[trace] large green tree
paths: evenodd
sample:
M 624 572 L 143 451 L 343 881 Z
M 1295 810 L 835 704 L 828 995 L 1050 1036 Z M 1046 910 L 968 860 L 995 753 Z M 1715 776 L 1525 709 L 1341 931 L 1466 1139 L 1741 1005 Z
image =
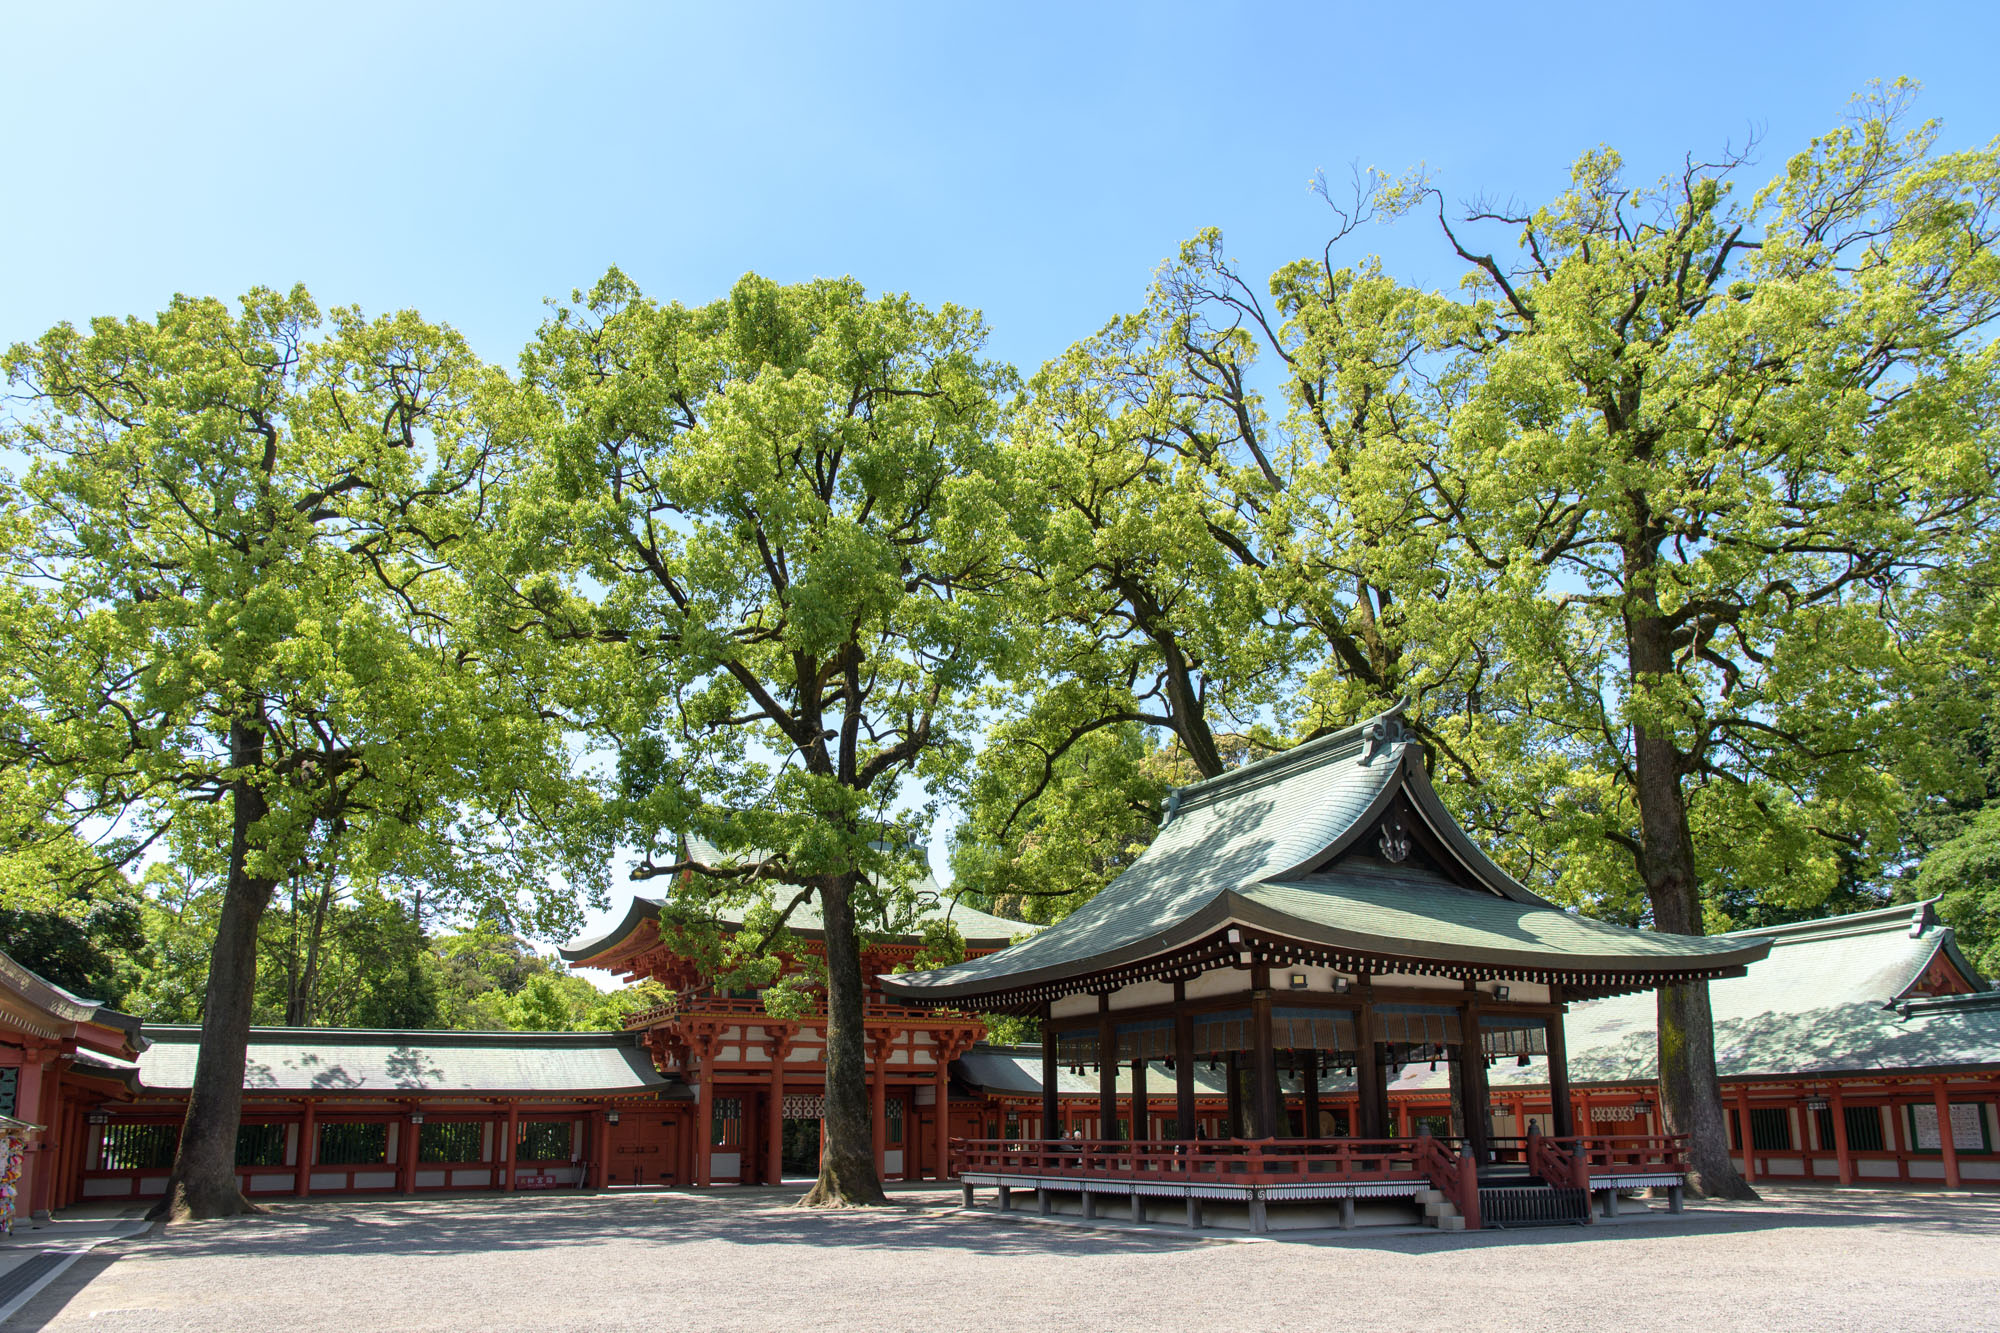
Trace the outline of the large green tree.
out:
M 315 839 L 344 819 L 347 862 L 387 874 L 420 829 L 457 846 L 466 884 L 537 884 L 549 866 L 568 769 L 558 722 L 537 704 L 528 675 L 492 658 L 453 562 L 476 561 L 495 460 L 474 408 L 496 380 L 454 333 L 405 313 L 370 320 L 347 308 L 323 317 L 306 293 L 254 290 L 236 309 L 219 300 L 178 298 L 155 318 L 98 319 L 85 331 L 64 324 L 4 357 L 18 408 L 4 443 L 27 457 L 27 471 L 0 494 L 8 540 L 0 638 L 0 763 L 25 789 L 41 828 L 98 838 L 119 863 L 178 835 L 214 859 L 222 883 L 202 1001 L 203 1042 L 163 1212 L 209 1217 L 244 1211 L 233 1164 L 261 924 L 276 887 L 299 869 Z M 567 896 L 544 895 L 545 920 L 561 929 L 575 909 Z
M 1580 160 L 1571 188 L 1542 208 L 1476 209 L 1456 223 L 1438 213 L 1446 241 L 1470 269 L 1462 296 L 1433 298 L 1413 353 L 1436 358 L 1440 429 L 1418 461 L 1389 455 L 1374 479 L 1417 497 L 1427 521 L 1445 528 L 1440 579 L 1410 581 L 1408 596 L 1450 624 L 1492 626 L 1499 647 L 1487 685 L 1530 733 L 1548 791 L 1551 878 L 1577 898 L 1628 883 L 1659 930 L 1702 934 L 1727 891 L 1809 908 L 1891 847 L 1901 805 L 1891 707 L 1924 643 L 1927 571 L 1975 557 L 1992 523 L 1996 458 L 1993 318 L 2000 309 L 2000 260 L 1994 253 L 2000 153 L 1938 151 L 1936 126 L 1904 123 L 1902 90 L 1863 101 L 1851 123 L 1811 144 L 1747 202 L 1732 196 L 1742 160 L 1689 164 L 1655 186 L 1631 187 L 1608 149 Z M 1742 1195 L 1719 1105 L 1707 987 L 1687 984 L 1659 995 L 1662 1110 L 1668 1129 L 1692 1135 L 1692 1165 L 1711 1194 Z M 1504 231 L 1503 248 L 1478 244 L 1482 224 Z M 1392 201 L 1408 206 L 1435 193 L 1406 187 Z
M 526 353 L 518 429 L 535 443 L 540 469 L 514 526 L 521 630 L 590 650 L 578 675 L 600 738 L 616 750 L 619 839 L 642 850 L 636 878 L 665 877 L 690 929 L 725 899 L 748 907 L 754 926 L 739 937 L 778 943 L 794 910 L 813 902 L 825 926 L 827 1147 L 810 1203 L 841 1204 L 881 1199 L 870 1148 L 862 1022 L 864 933 L 908 922 L 911 858 L 937 789 L 967 762 L 977 731 L 974 688 L 1007 652 L 1001 605 L 1009 578 L 1005 481 L 992 437 L 1009 371 L 980 357 L 985 329 L 973 312 L 867 295 L 850 279 L 784 286 L 748 275 L 723 300 L 696 309 L 650 301 L 616 271 L 548 323 Z

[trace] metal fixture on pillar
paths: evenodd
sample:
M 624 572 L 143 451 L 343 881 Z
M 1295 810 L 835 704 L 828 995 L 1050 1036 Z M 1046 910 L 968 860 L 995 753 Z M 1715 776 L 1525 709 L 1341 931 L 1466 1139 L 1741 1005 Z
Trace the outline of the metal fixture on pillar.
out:
M 620 1123 L 620 1111 L 614 1108 L 607 1111 L 606 1116 L 606 1123 L 614 1126 Z
M 1507 1001 L 1511 995 L 1510 987 L 1505 984 L 1496 984 L 1493 989 L 1493 996 L 1496 1001 Z

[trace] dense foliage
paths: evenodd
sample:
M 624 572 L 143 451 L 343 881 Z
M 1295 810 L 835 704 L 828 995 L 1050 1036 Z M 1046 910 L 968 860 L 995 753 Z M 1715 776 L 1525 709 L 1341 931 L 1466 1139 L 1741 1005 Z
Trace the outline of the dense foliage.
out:
M 0 492 L 0 944 L 72 989 L 208 1029 L 178 1177 L 186 1207 L 229 1211 L 226 1161 L 248 1023 L 539 1028 L 611 1027 L 658 988 L 602 995 L 531 947 L 570 933 L 625 847 L 685 949 L 780 1013 L 829 1004 L 829 1137 L 818 1201 L 874 1199 L 861 1075 L 861 957 L 871 939 L 913 927 L 919 844 L 955 803 L 954 890 L 1003 915 L 1049 922 L 1083 904 L 1149 844 L 1170 791 L 1402 702 L 1446 799 L 1516 875 L 1563 903 L 1628 923 L 1699 934 L 1933 895 L 1976 961 L 2000 968 L 2000 754 L 1993 742 L 2000 599 L 1996 554 L 2000 148 L 1949 153 L 1894 86 L 1743 193 L 1754 162 L 1734 153 L 1637 185 L 1615 151 L 1591 151 L 1546 204 L 1449 208 L 1427 178 L 1358 178 L 1323 251 L 1253 279 L 1206 230 L 1161 268 L 1143 301 L 1022 380 L 986 357 L 979 315 L 826 279 L 787 287 L 752 275 L 702 307 L 651 300 L 616 269 L 550 315 L 511 378 L 417 315 L 322 314 L 302 291 L 176 302 L 156 317 L 59 327 L 5 356 L 15 404 L 4 444 L 26 461 Z M 1662 1104 L 1714 1190 L 1734 1189 L 1716 1098 L 1704 987 L 1662 994 Z M 1428 291 L 1345 251 L 1368 222 L 1433 227 L 1462 284 Z M 800 912 L 825 927 L 824 962 L 780 977 Z

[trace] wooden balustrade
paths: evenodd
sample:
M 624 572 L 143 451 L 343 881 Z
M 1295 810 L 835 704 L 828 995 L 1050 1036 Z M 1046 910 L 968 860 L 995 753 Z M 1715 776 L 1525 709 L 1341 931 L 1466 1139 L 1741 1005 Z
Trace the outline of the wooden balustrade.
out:
M 1592 1176 L 1685 1174 L 1686 1135 L 1596 1135 L 1556 1137 L 1532 1133 L 1525 1141 L 1529 1171 L 1553 1186 L 1589 1189 Z
M 992 1172 L 1051 1178 L 1199 1183 L 1205 1180 L 1241 1186 L 1367 1182 L 1415 1182 L 1429 1180 L 1435 1174 L 1450 1181 L 1456 1196 L 1462 1158 L 1455 1140 L 1422 1137 L 1403 1139 L 1252 1140 L 1240 1139 L 1132 1142 L 1120 1140 L 952 1140 L 956 1171 Z

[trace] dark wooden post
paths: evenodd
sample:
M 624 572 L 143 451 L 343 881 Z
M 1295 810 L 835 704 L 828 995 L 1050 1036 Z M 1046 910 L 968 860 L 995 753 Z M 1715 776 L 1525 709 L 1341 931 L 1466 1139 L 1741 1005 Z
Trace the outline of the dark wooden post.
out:
M 1132 1085 L 1130 1104 L 1130 1140 L 1136 1144 L 1150 1140 L 1150 1132 L 1147 1081 L 1147 1062 L 1142 1056 L 1131 1061 Z
M 1059 1119 L 1059 1084 L 1058 1049 L 1052 1014 L 1052 1004 L 1043 1004 L 1041 1017 L 1042 1055 L 1041 1139 L 1045 1141 L 1062 1137 L 1062 1131 Z
M 1551 1132 L 1554 1137 L 1565 1138 L 1574 1136 L 1576 1132 L 1567 1064 L 1563 1006 L 1559 987 L 1551 985 L 1551 997 L 1557 1007 L 1546 1023 L 1545 1031 L 1551 1107 Z
M 516 1178 L 515 1164 L 519 1133 L 519 1105 L 517 1100 L 510 1100 L 507 1104 L 507 1115 L 504 1135 L 500 1147 L 501 1173 L 502 1177 L 500 1187 L 504 1191 L 512 1192 L 515 1188 Z M 704 1079 L 703 1089 L 708 1085 Z
M 303 1116 L 301 1121 L 295 1168 L 295 1196 L 302 1198 L 309 1195 L 311 1170 L 317 1142 L 316 1103 L 310 1100 L 303 1102 Z
M 1236 1138 L 1246 1137 L 1244 1128 L 1239 1055 L 1234 1050 L 1225 1053 L 1226 1101 L 1226 1114 L 1227 1120 L 1225 1137 Z
M 1830 1117 L 1832 1124 L 1838 1179 L 1841 1185 L 1853 1185 L 1854 1171 L 1845 1121 L 1845 1107 L 1837 1084 L 1832 1088 L 1829 1100 Z
M 1320 1138 L 1320 1075 L 1319 1054 L 1315 1048 L 1301 1053 L 1301 1073 L 1303 1088 L 1303 1137 L 1313 1139 Z
M 412 1115 L 422 1115 L 420 1107 L 407 1107 L 398 1132 L 398 1192 L 405 1195 L 414 1194 L 416 1186 L 416 1171 L 421 1125 L 414 1122 Z
M 1175 982 L 1175 1034 L 1177 1137 L 1183 1141 L 1195 1139 L 1197 1129 L 1193 1016 L 1185 1008 L 1185 985 L 1181 982 Z
M 1384 1121 L 1386 1100 L 1371 983 L 1364 974 L 1360 982 L 1361 1003 L 1356 1018 L 1357 1039 L 1356 1078 L 1358 1100 L 1356 1133 L 1363 1138 L 1388 1138 Z
M 1463 1058 L 1461 1087 L 1462 1093 L 1462 1114 L 1467 1142 L 1475 1163 L 1483 1165 L 1490 1160 L 1490 1125 L 1487 1114 L 1488 1086 L 1480 1013 L 1480 999 L 1474 983 L 1468 981 L 1466 997 L 1461 1008 L 1461 1031 Z
M 1253 964 L 1251 998 L 1254 1090 L 1253 1111 L 1255 1122 L 1252 1133 L 1257 1138 L 1274 1138 L 1278 1132 L 1278 1092 L 1272 1026 L 1272 1004 L 1268 963 Z
M 1117 1070 L 1116 1034 L 1110 1008 L 1110 997 L 1108 992 L 1099 994 L 1098 1052 L 1100 1139 L 1110 1141 L 1118 1138 L 1116 1122 L 1117 1118 L 1116 1076 Z

